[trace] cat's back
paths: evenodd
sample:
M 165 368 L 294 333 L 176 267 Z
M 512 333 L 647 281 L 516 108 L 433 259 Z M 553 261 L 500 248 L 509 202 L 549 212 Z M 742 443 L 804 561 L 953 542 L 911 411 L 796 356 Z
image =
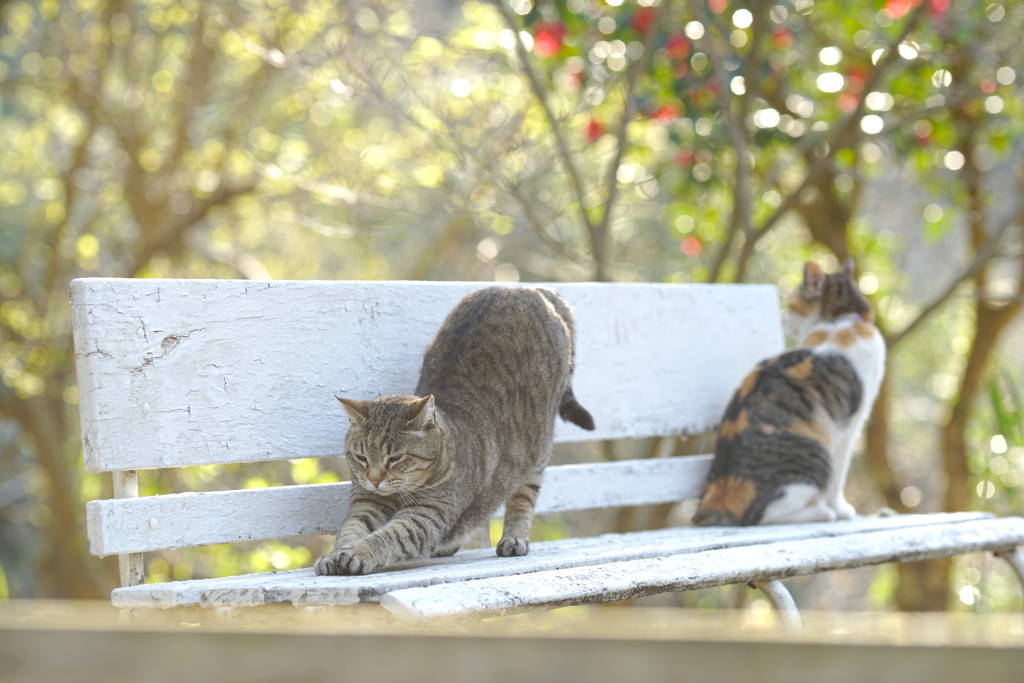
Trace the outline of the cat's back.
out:
M 417 395 L 432 393 L 443 401 L 450 392 L 472 389 L 484 399 L 506 393 L 508 388 L 540 384 L 551 386 L 551 396 L 559 396 L 564 388 L 561 378 L 567 375 L 570 363 L 572 324 L 570 309 L 555 291 L 538 288 L 496 286 L 487 288 L 466 296 L 448 315 L 425 353 Z
M 865 321 L 846 321 L 835 325 L 822 327 L 814 331 L 802 342 L 801 347 L 821 358 L 841 358 L 850 364 L 869 393 L 875 392 L 884 372 L 886 349 L 885 340 L 877 327 L 873 323 Z

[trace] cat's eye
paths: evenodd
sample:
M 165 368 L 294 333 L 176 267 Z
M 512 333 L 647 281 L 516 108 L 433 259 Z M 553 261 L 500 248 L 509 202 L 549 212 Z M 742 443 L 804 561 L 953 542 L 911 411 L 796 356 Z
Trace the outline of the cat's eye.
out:
M 359 464 L 364 465 L 368 464 L 368 461 L 366 457 L 360 454 L 353 454 L 355 453 L 349 455 Z
M 389 466 L 393 466 L 403 459 L 404 454 L 400 454 L 396 455 L 392 455 L 387 458 L 386 463 Z

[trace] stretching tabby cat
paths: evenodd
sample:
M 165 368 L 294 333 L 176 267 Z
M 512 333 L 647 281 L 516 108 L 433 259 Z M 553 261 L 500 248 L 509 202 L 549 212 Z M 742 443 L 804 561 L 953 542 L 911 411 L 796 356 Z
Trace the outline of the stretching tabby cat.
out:
M 806 263 L 802 283 L 788 298 L 785 325 L 788 335 L 801 341 L 798 348 L 762 362 L 744 379 L 727 408 L 719 430 L 715 455 L 700 506 L 693 520 L 696 525 L 739 525 L 847 519 L 857 515 L 843 494 L 854 442 L 873 405 L 884 373 L 885 344 L 875 324 L 873 311 L 853 280 L 853 262 L 847 262 L 842 273 L 826 275 L 814 262 Z
M 318 575 L 363 574 L 400 561 L 455 553 L 468 533 L 483 525 L 498 507 L 505 504 L 504 531 L 496 549 L 499 556 L 525 555 L 529 550 L 529 533 L 544 468 L 550 456 L 556 414 L 590 431 L 595 427 L 591 416 L 575 399 L 571 386 L 574 358 L 574 319 L 570 307 L 556 292 L 546 289 L 491 287 L 466 296 L 447 317 L 425 353 L 416 396 L 390 396 L 366 402 L 339 398 L 352 421 L 344 445 L 354 481 L 349 510 L 332 551 L 313 565 Z

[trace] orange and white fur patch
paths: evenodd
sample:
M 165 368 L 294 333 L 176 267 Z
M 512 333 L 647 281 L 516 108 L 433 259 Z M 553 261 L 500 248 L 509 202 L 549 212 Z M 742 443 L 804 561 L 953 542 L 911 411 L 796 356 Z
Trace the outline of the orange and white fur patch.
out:
M 863 428 L 877 395 L 884 373 L 886 349 L 884 340 L 874 323 L 874 312 L 856 284 L 851 262 L 839 273 L 826 275 L 816 263 L 807 262 L 802 283 L 789 297 L 783 323 L 788 335 L 800 341 L 797 348 L 762 362 L 743 380 L 723 416 L 714 460 L 694 523 L 700 525 L 739 525 L 836 520 L 856 517 L 856 509 L 845 499 L 844 491 L 856 437 Z

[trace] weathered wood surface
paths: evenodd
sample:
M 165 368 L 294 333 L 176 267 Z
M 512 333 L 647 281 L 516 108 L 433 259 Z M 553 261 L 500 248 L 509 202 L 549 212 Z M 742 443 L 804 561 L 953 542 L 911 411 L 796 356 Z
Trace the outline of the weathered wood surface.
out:
M 350 482 L 337 483 L 101 500 L 87 503 L 87 519 L 91 553 L 100 556 L 302 535 L 336 533 L 347 512 Z M 700 496 L 712 456 L 688 456 L 548 467 L 536 511 L 544 513 L 672 502 Z M 494 516 L 501 517 L 501 509 Z
M 412 390 L 424 349 L 449 310 L 463 297 L 486 283 L 274 282 L 86 279 L 72 283 L 72 305 L 86 469 L 92 473 L 338 455 L 347 425 L 332 393 L 364 398 Z M 967 513 L 860 519 L 834 523 L 745 528 L 675 529 L 535 544 L 529 557 L 496 558 L 492 549 L 476 550 L 364 577 L 315 577 L 311 569 L 116 589 L 113 604 L 123 607 L 223 606 L 280 603 L 308 606 L 378 602 L 408 621 L 482 616 L 748 581 L 772 582 L 795 574 L 988 550 L 1007 552 L 1024 543 L 1024 518 L 998 519 Z M 715 426 L 734 386 L 755 362 L 782 349 L 776 290 L 765 286 L 554 284 L 576 309 L 578 334 L 576 395 L 595 417 L 599 429 L 591 434 L 559 422 L 557 441 L 658 436 L 704 431 Z M 136 498 L 125 488 L 117 499 L 88 504 L 89 531 L 93 553 L 129 555 L 166 548 L 333 532 L 345 517 L 348 483 Z M 548 512 L 670 502 L 698 496 L 709 464 L 707 456 L 550 468 L 538 507 Z M 1004 555 L 1020 573 L 1021 553 Z
M 408 588 L 557 570 L 701 552 L 727 548 L 805 539 L 836 538 L 875 531 L 909 530 L 937 525 L 948 528 L 955 524 L 986 520 L 990 516 L 980 513 L 866 517 L 840 522 L 747 527 L 696 528 L 687 527 L 534 543 L 528 556 L 505 558 L 496 557 L 492 548 L 463 551 L 450 558 L 442 558 L 394 570 L 356 577 L 316 577 L 311 568 L 262 574 L 146 585 L 116 589 L 111 597 L 117 607 L 173 607 L 201 604 L 209 606 L 246 605 L 287 602 L 299 605 L 328 605 L 378 601 L 386 593 Z
M 90 278 L 72 281 L 71 292 L 85 463 L 89 472 L 330 456 L 340 453 L 347 422 L 332 394 L 364 398 L 413 391 L 424 350 L 447 313 L 463 296 L 487 283 L 363 282 L 278 282 L 117 279 Z M 598 429 L 591 433 L 558 421 L 557 441 L 667 435 L 703 431 L 716 424 L 733 388 L 755 362 L 783 349 L 776 288 L 758 285 L 552 284 L 576 309 L 578 342 L 575 394 L 594 416 Z
M 448 683 L 618 683 L 640 681 L 647 683 L 824 683 L 965 683 L 1019 683 L 1024 655 L 1019 622 L 978 617 L 959 626 L 960 638 L 944 637 L 952 617 L 932 618 L 915 629 L 895 629 L 888 623 L 894 615 L 879 615 L 867 621 L 857 615 L 829 615 L 825 622 L 809 618 L 802 638 L 746 628 L 726 615 L 647 613 L 630 610 L 630 616 L 647 623 L 630 627 L 621 623 L 628 615 L 598 620 L 553 620 L 534 630 L 511 627 L 508 632 L 478 629 L 459 634 L 440 628 L 410 633 L 405 629 L 336 631 L 323 626 L 283 626 L 274 622 L 172 630 L 154 627 L 134 631 L 93 624 L 4 623 L 0 614 L 0 679 L 5 683 L 43 683 L 73 681 L 77 683 L 218 681 L 332 683 L 339 681 L 366 683 L 441 681 Z
M 403 622 L 414 623 L 506 615 L 533 609 L 612 601 L 672 591 L 699 589 L 735 583 L 762 581 L 896 561 L 903 562 L 938 558 L 983 550 L 1004 551 L 1024 544 L 1024 518 L 1000 518 L 875 531 L 812 539 L 808 538 L 556 570 L 405 589 L 388 593 L 381 598 L 381 605 Z

